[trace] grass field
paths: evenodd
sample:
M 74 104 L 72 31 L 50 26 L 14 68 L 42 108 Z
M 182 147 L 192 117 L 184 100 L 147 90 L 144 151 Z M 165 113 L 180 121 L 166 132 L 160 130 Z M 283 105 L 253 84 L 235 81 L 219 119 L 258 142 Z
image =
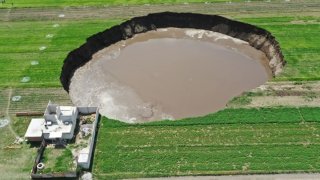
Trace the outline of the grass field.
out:
M 63 60 L 69 52 L 84 43 L 86 38 L 95 33 L 120 22 L 119 20 L 98 21 L 94 21 L 93 20 L 81 22 L 77 21 L 73 22 L 50 22 L 36 21 L 9 22 L 1 23 L 0 28 L 0 70 L 2 73 L 0 77 L 0 86 L 5 87 L 60 87 L 61 85 L 59 81 Z M 30 77 L 30 81 L 22 84 L 21 79 L 26 76 Z M 38 61 L 39 65 L 32 66 L 31 61 Z M 47 47 L 42 52 L 38 49 L 43 46 Z M 49 34 L 53 34 L 53 38 L 45 38 Z M 53 27 L 54 24 L 59 24 L 59 27 Z
M 320 108 L 265 108 L 263 109 L 231 109 L 197 119 L 189 119 L 178 121 L 167 121 L 137 125 L 129 125 L 106 119 L 103 120 L 100 129 L 94 166 L 94 174 L 100 179 L 128 178 L 137 177 L 167 176 L 207 174 L 218 174 L 291 172 L 300 171 L 311 172 L 320 170 L 320 159 L 318 152 L 320 145 Z
M 26 130 L 26 126 L 29 120 L 21 119 L 18 121 L 19 125 L 14 125 L 11 131 L 10 126 L 3 127 L 0 131 L 0 161 L 1 161 L 0 165 L 1 179 L 29 179 L 30 172 L 37 152 L 37 147 L 30 147 L 30 145 L 25 143 L 21 144 L 14 144 L 16 136 L 12 131 L 13 131 L 19 136 L 23 136 Z
M 2 73 L 0 77 L 0 87 L 60 87 L 59 78 L 63 60 L 69 52 L 84 43 L 86 38 L 91 35 L 121 22 L 123 20 L 85 20 L 81 21 L 62 21 L 58 22 L 52 21 L 37 21 L 5 22 L 0 24 L 0 70 Z M 283 72 L 275 81 L 290 80 L 320 80 L 320 45 L 320 37 L 317 35 L 320 30 L 320 16 L 318 17 L 279 17 L 257 18 L 240 18 L 239 20 L 260 26 L 272 32 L 280 43 L 286 59 L 288 63 Z M 21 82 L 23 77 L 30 77 L 30 81 L 26 83 Z M 34 66 L 30 64 L 33 61 L 38 61 L 39 65 Z M 49 34 L 53 34 L 53 38 L 45 38 Z M 42 46 L 46 47 L 44 51 L 39 50 Z M 57 23 L 60 27 L 52 27 Z M 295 21 L 301 24 L 294 24 Z
M 279 41 L 287 63 L 282 74 L 271 81 L 274 89 L 260 93 L 248 94 L 233 101 L 237 108 L 249 104 L 258 97 L 291 98 L 298 94 L 310 99 L 314 106 L 319 102 L 311 99 L 320 94 L 318 83 L 320 79 L 320 13 L 315 4 L 316 0 L 291 0 L 290 4 L 282 0 L 272 1 L 269 5 L 263 1 L 253 1 L 247 3 L 243 0 L 231 0 L 240 4 L 219 3 L 215 5 L 203 6 L 205 0 L 167 0 L 163 1 L 153 0 L 133 1 L 73 0 L 6 0 L 5 4 L 0 5 L 0 118 L 10 115 L 12 124 L 0 129 L 0 162 L 0 169 L 1 179 L 29 179 L 29 175 L 36 152 L 35 148 L 26 143 L 14 144 L 16 136 L 23 137 L 30 119 L 14 117 L 14 113 L 22 110 L 41 112 L 49 100 L 65 105 L 71 104 L 69 97 L 61 88 L 59 78 L 63 60 L 69 52 L 84 43 L 87 37 L 114 25 L 122 22 L 130 16 L 142 14 L 169 8 L 173 11 L 188 11 L 214 14 L 218 13 L 237 20 L 250 23 L 268 29 Z M 167 121 L 138 125 L 130 125 L 107 119 L 102 119 L 99 133 L 93 172 L 98 179 L 110 179 L 159 176 L 260 173 L 298 172 L 320 172 L 320 160 L 318 152 L 320 147 L 320 108 L 302 107 L 273 107 L 265 108 L 228 109 L 207 116 L 176 121 Z M 65 12 L 73 11 L 63 19 L 58 16 L 66 6 L 82 6 L 71 9 L 66 8 Z M 188 5 L 174 6 L 186 2 L 201 2 L 201 6 L 194 5 L 192 9 L 188 9 Z M 11 96 L 22 95 L 21 101 L 7 103 Z M 61 158 L 57 163 L 51 164 L 54 168 L 65 161 Z M 277 84 L 285 83 L 282 90 L 277 90 Z M 30 81 L 25 83 L 20 82 L 25 77 L 30 77 Z M 150 3 L 158 6 L 135 6 Z M 169 3 L 174 5 L 168 5 L 161 9 L 162 3 Z M 214 0 L 209 2 L 227 2 L 224 0 Z M 38 61 L 39 65 L 31 65 L 32 61 Z M 296 87 L 289 91 L 292 85 Z M 117 6 L 108 8 L 103 6 Z M 95 12 L 95 8 L 100 10 Z
M 44 163 L 46 167 L 45 168 L 42 172 L 45 173 L 56 173 L 71 172 L 75 171 L 76 168 L 73 162 L 73 156 L 71 150 L 67 148 L 58 148 L 50 147 L 45 149 L 43 157 L 43 163 Z
M 239 19 L 241 20 L 259 26 L 268 30 L 274 35 L 279 42 L 285 58 L 288 62 L 282 74 L 274 80 L 319 80 L 320 74 L 320 53 L 319 55 L 320 49 L 320 37 L 317 35 L 320 30 L 320 15 L 316 17 L 279 17 L 257 18 Z

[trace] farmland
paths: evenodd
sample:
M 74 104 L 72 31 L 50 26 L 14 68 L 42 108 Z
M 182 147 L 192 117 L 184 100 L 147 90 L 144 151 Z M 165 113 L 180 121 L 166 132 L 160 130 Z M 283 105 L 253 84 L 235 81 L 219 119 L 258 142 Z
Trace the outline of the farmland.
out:
M 1 23 L 0 28 L 0 51 L 2 60 L 0 62 L 0 70 L 2 73 L 0 77 L 0 87 L 60 87 L 59 78 L 63 60 L 70 51 L 84 43 L 86 38 L 95 33 L 122 22 L 124 20 L 100 20 L 64 21 L 18 21 Z M 273 33 L 277 38 L 282 48 L 288 64 L 285 68 L 285 72 L 275 79 L 275 81 L 291 80 L 320 80 L 320 57 L 319 53 L 320 49 L 318 45 L 320 42 L 320 37 L 316 35 L 320 30 L 320 17 L 268 17 L 266 18 L 235 18 L 238 20 L 254 24 L 265 28 Z M 22 77 L 30 77 L 30 82 L 26 83 L 21 83 Z M 39 65 L 35 66 L 31 65 L 31 61 L 38 61 Z M 45 46 L 43 51 L 38 49 Z M 56 23 L 60 27 L 53 27 Z M 293 22 L 301 22 L 297 25 Z M 54 37 L 47 37 L 48 34 Z
M 13 22 L 1 24 L 0 51 L 2 59 L 0 69 L 2 73 L 0 79 L 2 87 L 60 87 L 59 77 L 63 61 L 69 51 L 79 46 L 84 42 L 85 38 L 96 32 L 102 31 L 105 27 L 109 27 L 120 22 L 116 20 L 104 21 L 96 21 L 74 22 L 59 22 L 59 27 L 52 27 L 58 22 L 34 21 Z M 26 76 L 30 77 L 30 82 L 26 83 L 21 83 L 21 79 Z M 30 63 L 37 60 L 39 64 L 35 66 Z M 53 34 L 53 38 L 45 37 L 49 34 Z M 43 51 L 38 49 L 42 47 L 46 47 Z M 84 28 L 88 26 L 89 28 Z
M 167 121 L 138 125 L 130 125 L 122 124 L 106 119 L 102 122 L 99 136 L 104 138 L 98 140 L 95 165 L 95 174 L 102 179 L 109 178 L 117 178 L 184 175 L 213 174 L 226 174 L 274 172 L 310 172 L 319 171 L 320 167 L 318 152 L 320 139 L 319 108 L 275 108 L 265 109 L 238 109 L 226 110 L 202 118 L 182 120 L 177 122 Z
M 62 88 L 59 79 L 63 60 L 69 52 L 84 43 L 87 37 L 114 25 L 122 22 L 131 17 L 159 11 L 185 11 L 223 15 L 227 17 L 259 26 L 268 30 L 276 37 L 280 44 L 287 63 L 281 75 L 266 83 L 266 90 L 253 91 L 231 101 L 227 109 L 207 116 L 176 121 L 167 121 L 138 125 L 130 125 L 104 118 L 101 122 L 93 172 L 99 179 L 189 175 L 297 172 L 320 172 L 319 146 L 320 124 L 320 87 L 319 83 L 320 77 L 320 8 L 317 0 L 300 1 L 292 0 L 289 4 L 282 1 L 272 1 L 272 3 L 253 1 L 249 3 L 239 0 L 232 3 L 214 3 L 208 4 L 191 2 L 205 2 L 201 0 L 179 1 L 163 1 L 174 5 L 159 4 L 160 1 L 128 1 L 127 6 L 123 7 L 124 1 L 78 1 L 30 0 L 7 0 L 5 4 L 0 5 L 0 119 L 9 116 L 12 124 L 0 129 L 0 162 L 0 172 L 5 179 L 27 179 L 37 149 L 26 143 L 18 144 L 13 143 L 17 136 L 22 137 L 30 120 L 26 118 L 15 117 L 15 112 L 24 110 L 42 112 L 49 100 L 66 105 L 72 104 L 69 98 Z M 21 96 L 21 100 L 16 102 L 11 101 L 12 96 Z M 22 83 L 23 77 L 30 77 L 29 81 Z M 150 4 L 152 5 L 137 6 L 140 4 Z M 107 7 L 100 7 L 103 3 Z M 62 13 L 66 17 L 59 17 Z

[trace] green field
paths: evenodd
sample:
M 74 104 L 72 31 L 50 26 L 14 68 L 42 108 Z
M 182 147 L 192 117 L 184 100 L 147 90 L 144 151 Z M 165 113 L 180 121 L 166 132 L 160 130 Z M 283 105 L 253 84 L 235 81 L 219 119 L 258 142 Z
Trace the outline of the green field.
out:
M 266 29 L 272 33 L 276 38 L 280 44 L 282 50 L 286 61 L 288 62 L 284 69 L 283 73 L 278 77 L 274 80 L 319 80 L 320 74 L 320 45 L 320 37 L 316 34 L 319 34 L 320 30 L 320 16 L 315 17 L 279 17 L 257 18 L 239 19 L 241 20 L 261 27 Z
M 233 174 L 285 172 L 312 172 L 320 170 L 320 159 L 318 152 L 320 145 L 320 108 L 265 108 L 261 109 L 229 109 L 202 118 L 177 121 L 167 121 L 137 125 L 130 125 L 106 119 L 103 120 L 100 128 L 96 154 L 94 164 L 94 174 L 101 179 L 105 179 L 159 176 L 172 176 L 220 174 Z
M 269 30 L 279 42 L 287 63 L 282 73 L 268 83 L 268 89 L 262 92 L 247 93 L 231 101 L 230 105 L 239 109 L 230 108 L 202 117 L 191 118 L 178 121 L 165 121 L 134 125 L 127 124 L 103 118 L 99 131 L 93 171 L 95 177 L 101 179 L 190 175 L 240 174 L 255 173 L 308 172 L 320 172 L 320 159 L 319 155 L 320 141 L 320 62 L 320 12 L 317 5 L 318 0 L 291 0 L 290 4 L 282 0 L 273 1 L 269 4 L 263 1 L 254 1 L 247 3 L 243 0 L 232 0 L 233 3 L 214 3 L 203 7 L 205 0 L 167 0 L 163 1 L 153 0 L 132 1 L 74 0 L 7 0 L 0 7 L 0 119 L 9 116 L 12 124 L 0 129 L 0 162 L 0 174 L 3 179 L 28 179 L 36 152 L 36 148 L 24 142 L 20 144 L 15 142 L 16 137 L 23 137 L 30 119 L 29 117 L 16 117 L 15 113 L 21 111 L 42 112 L 49 100 L 64 105 L 72 104 L 69 98 L 62 89 L 59 78 L 63 61 L 69 52 L 84 43 L 89 36 L 124 21 L 130 17 L 160 10 L 187 11 L 222 15 L 240 21 L 250 23 Z M 285 98 L 293 98 L 297 96 L 316 107 L 302 107 L 297 103 L 292 106 L 279 106 L 276 101 Z M 273 105 L 248 106 L 258 98 L 275 98 Z M 61 166 L 62 170 L 69 167 L 60 165 L 69 160 L 61 158 L 50 165 L 55 169 Z M 11 102 L 11 97 L 19 95 L 23 97 L 19 102 Z M 29 82 L 20 82 L 25 77 L 31 77 Z M 228 0 L 213 0 L 207 2 L 228 2 Z M 189 7 L 185 2 L 199 2 Z M 62 13 L 66 13 L 65 19 L 57 16 Z M 38 61 L 39 65 L 31 65 L 32 61 Z M 152 4 L 149 6 L 137 6 L 142 4 Z M 168 3 L 173 5 L 162 5 Z
M 46 148 L 44 152 L 43 159 L 43 163 L 44 163 L 46 167 L 43 171 L 43 173 L 57 173 L 70 172 L 75 171 L 76 168 L 73 162 L 73 156 L 71 150 L 68 148 Z
M 95 33 L 103 30 L 106 28 L 119 23 L 119 20 L 96 21 L 91 20 L 82 22 L 76 21 L 56 22 L 38 21 L 6 22 L 0 24 L 0 71 L 2 72 L 0 78 L 0 87 L 60 87 L 61 85 L 59 79 L 63 61 L 69 52 L 84 43 L 86 38 Z M 31 77 L 30 82 L 22 84 L 21 79 L 26 76 Z M 32 61 L 38 61 L 39 65 L 34 66 L 30 65 Z M 38 49 L 43 46 L 47 47 L 42 52 Z M 53 34 L 53 38 L 45 38 L 49 34 Z M 59 27 L 53 27 L 54 24 L 59 24 Z
M 12 129 L 8 126 L 1 128 L 0 133 L 0 158 L 1 162 L 0 165 L 1 179 L 30 179 L 29 177 L 37 151 L 37 147 L 31 147 L 28 143 L 18 144 L 14 144 L 15 139 L 16 135 L 23 136 L 26 130 L 26 126 L 30 120 L 22 118 L 23 119 L 17 119 L 12 122 Z
M 85 20 L 81 21 L 33 21 L 5 22 L 0 24 L 0 71 L 2 72 L 0 78 L 0 87 L 60 87 L 59 78 L 63 60 L 69 52 L 84 43 L 87 37 L 123 21 L 119 20 Z M 275 81 L 286 80 L 320 80 L 320 45 L 320 36 L 317 35 L 320 30 L 320 17 L 301 17 L 279 17 L 257 18 L 238 18 L 238 20 L 251 23 L 265 28 L 275 35 L 281 46 L 286 60 L 288 63 L 283 72 Z M 21 82 L 22 78 L 26 76 L 31 78 L 30 82 L 26 83 Z M 32 66 L 31 62 L 36 60 L 40 63 L 36 66 Z M 301 21 L 306 23 L 298 24 L 293 24 L 292 21 Z M 42 52 L 38 49 L 43 46 L 47 47 Z M 53 38 L 45 38 L 49 34 L 53 34 Z M 54 24 L 59 24 L 59 27 L 53 27 Z

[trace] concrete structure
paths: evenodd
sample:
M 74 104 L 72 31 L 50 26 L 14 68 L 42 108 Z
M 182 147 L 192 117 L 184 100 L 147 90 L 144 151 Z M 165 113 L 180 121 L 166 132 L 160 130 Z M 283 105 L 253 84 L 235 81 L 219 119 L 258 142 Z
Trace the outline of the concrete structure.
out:
M 77 161 L 78 165 L 84 169 L 89 169 L 91 164 L 93 153 L 95 145 L 95 142 L 97 134 L 97 128 L 99 123 L 100 117 L 98 110 L 98 108 L 92 107 L 79 107 L 78 109 L 81 114 L 94 114 L 95 112 L 95 119 L 92 125 L 92 134 L 90 138 L 89 139 L 88 146 L 80 150 Z
M 69 140 L 73 138 L 74 134 L 74 130 L 76 126 L 78 114 L 78 110 L 77 107 L 67 106 L 59 106 L 50 102 L 49 102 L 46 109 L 44 114 L 44 118 L 40 118 L 32 119 L 26 132 L 25 137 L 28 141 L 42 141 L 42 139 L 49 140 Z
M 42 130 L 44 126 L 45 122 L 43 118 L 34 118 L 36 119 L 32 119 L 29 125 L 26 133 L 25 134 L 25 138 L 29 141 L 42 141 Z
M 42 155 L 46 145 L 49 142 L 60 143 L 64 143 L 68 140 L 72 139 L 75 135 L 74 132 L 77 125 L 77 120 L 83 116 L 95 114 L 94 122 L 87 124 L 82 130 L 86 129 L 90 129 L 90 133 L 91 135 L 88 140 L 87 145 L 79 151 L 77 158 L 77 165 L 84 169 L 89 169 L 91 164 L 96 137 L 97 129 L 100 117 L 99 112 L 97 107 L 82 107 L 64 106 L 60 106 L 53 104 L 49 101 L 46 109 L 44 114 L 44 118 L 36 118 L 32 119 L 27 130 L 25 134 L 25 138 L 29 141 L 33 142 L 38 141 L 42 141 L 44 144 L 42 149 L 38 151 L 38 158 L 36 159 L 34 168 L 32 174 L 32 178 L 42 178 L 45 176 L 40 174 L 40 175 L 36 173 L 36 166 L 40 161 Z

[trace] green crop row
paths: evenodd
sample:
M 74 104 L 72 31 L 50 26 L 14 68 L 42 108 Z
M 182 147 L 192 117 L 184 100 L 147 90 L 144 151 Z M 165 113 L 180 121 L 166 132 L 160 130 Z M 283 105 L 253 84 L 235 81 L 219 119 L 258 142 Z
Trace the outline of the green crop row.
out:
M 107 119 L 103 119 L 100 126 L 94 162 L 94 173 L 98 178 L 105 179 L 163 176 L 203 175 L 218 174 L 252 173 L 293 172 L 297 171 L 316 172 L 320 170 L 320 158 L 317 153 L 320 146 L 320 129 L 319 116 L 320 108 L 270 108 L 266 109 L 229 109 L 201 118 L 192 118 L 187 120 L 158 122 L 145 124 L 131 125 L 121 123 Z
M 113 120 L 109 120 L 104 123 L 106 127 L 122 127 L 139 126 L 143 127 L 154 126 L 184 126 L 201 125 L 224 124 L 259 124 L 264 123 L 290 123 L 313 122 L 320 122 L 320 108 L 316 107 L 301 107 L 297 108 L 283 107 L 275 107 L 273 108 L 254 108 L 248 109 L 244 108 L 236 109 L 225 109 L 212 114 L 207 115 L 202 117 L 188 118 L 176 121 L 169 120 L 156 122 L 146 123 L 134 125 L 128 124 Z

